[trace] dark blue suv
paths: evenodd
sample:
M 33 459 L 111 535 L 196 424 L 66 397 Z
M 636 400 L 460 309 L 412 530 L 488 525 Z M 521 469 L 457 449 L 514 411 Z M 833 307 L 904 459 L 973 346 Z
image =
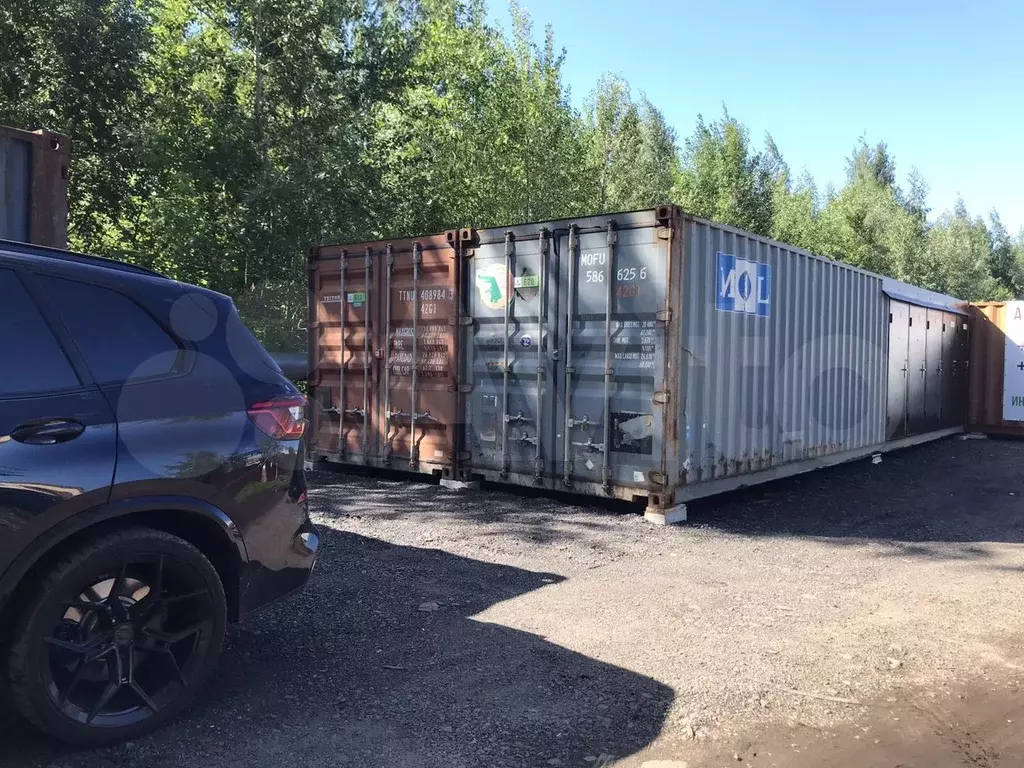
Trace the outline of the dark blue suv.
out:
M 48 734 L 72 743 L 94 745 L 132 738 L 159 726 L 184 709 L 200 690 L 219 658 L 226 624 L 303 587 L 313 567 L 320 539 L 308 516 L 303 457 L 304 399 L 241 321 L 230 298 L 133 266 L 100 258 L 0 241 L 0 667 L 14 708 Z

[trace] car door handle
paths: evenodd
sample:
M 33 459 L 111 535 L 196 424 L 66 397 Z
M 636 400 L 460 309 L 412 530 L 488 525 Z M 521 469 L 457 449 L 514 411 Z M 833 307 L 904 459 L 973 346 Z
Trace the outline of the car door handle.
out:
M 70 420 L 46 420 L 21 425 L 13 430 L 11 434 L 11 440 L 31 445 L 51 445 L 69 441 L 79 436 L 85 429 L 84 425 L 76 421 Z

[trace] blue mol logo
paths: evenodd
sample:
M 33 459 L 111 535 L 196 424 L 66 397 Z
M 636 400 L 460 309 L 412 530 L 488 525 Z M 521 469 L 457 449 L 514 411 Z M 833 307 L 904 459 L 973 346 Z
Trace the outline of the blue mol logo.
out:
M 716 310 L 755 315 L 761 317 L 769 317 L 771 308 L 771 265 L 760 263 L 717 252 L 716 298 Z

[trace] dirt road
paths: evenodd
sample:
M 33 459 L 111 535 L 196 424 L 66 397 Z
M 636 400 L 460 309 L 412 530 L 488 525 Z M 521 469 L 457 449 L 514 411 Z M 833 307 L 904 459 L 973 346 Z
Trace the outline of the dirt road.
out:
M 307 593 L 234 629 L 221 671 L 204 703 L 169 729 L 133 744 L 94 752 L 71 752 L 45 743 L 14 723 L 0 724 L 0 768 L 52 765 L 72 768 L 189 766 L 193 768 L 357 766 L 361 768 L 607 766 L 666 768 L 730 765 L 861 768 L 865 766 L 1018 766 L 1024 759 L 1021 639 L 1024 635 L 1024 443 L 950 440 L 887 457 L 882 465 L 854 464 L 696 504 L 689 525 L 659 529 L 620 509 L 570 506 L 559 500 L 490 492 L 458 495 L 431 487 L 318 472 L 312 501 L 325 534 L 325 553 Z

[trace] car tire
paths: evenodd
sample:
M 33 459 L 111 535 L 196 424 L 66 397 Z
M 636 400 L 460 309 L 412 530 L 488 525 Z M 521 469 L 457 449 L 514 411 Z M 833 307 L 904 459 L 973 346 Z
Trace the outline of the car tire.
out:
M 66 743 L 81 746 L 97 746 L 132 739 L 156 729 L 184 711 L 200 691 L 219 661 L 227 620 L 225 591 L 215 568 L 198 549 L 182 539 L 157 530 L 138 528 L 106 534 L 78 546 L 50 568 L 39 584 L 15 628 L 5 671 L 15 709 L 43 732 Z

